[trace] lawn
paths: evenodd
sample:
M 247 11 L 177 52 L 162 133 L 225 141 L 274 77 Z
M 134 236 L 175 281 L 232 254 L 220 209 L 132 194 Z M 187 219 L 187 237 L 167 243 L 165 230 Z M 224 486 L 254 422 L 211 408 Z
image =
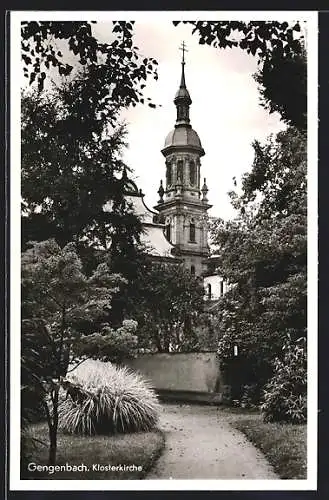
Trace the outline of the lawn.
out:
M 262 451 L 274 468 L 281 479 L 306 479 L 307 473 L 307 436 L 306 425 L 299 425 L 275 423 L 264 423 L 260 414 L 255 413 L 251 414 L 242 413 L 232 415 L 230 422 L 234 427 L 244 433 L 253 444 Z
M 164 437 L 158 430 L 150 432 L 143 432 L 128 434 L 120 434 L 108 436 L 100 436 L 84 437 L 64 434 L 59 431 L 58 438 L 57 465 L 69 464 L 70 466 L 79 465 L 82 470 L 81 464 L 85 465 L 89 470 L 73 471 L 58 471 L 51 474 L 44 471 L 22 471 L 22 479 L 91 479 L 95 480 L 104 479 L 143 479 L 161 453 L 164 446 Z M 46 466 L 48 457 L 48 447 L 38 443 L 32 454 L 30 461 L 28 462 Z M 33 425 L 31 429 L 31 435 L 38 439 L 47 443 L 48 429 L 45 423 Z M 109 465 L 136 465 L 135 469 L 139 466 L 142 470 L 117 470 L 113 471 L 99 470 Z

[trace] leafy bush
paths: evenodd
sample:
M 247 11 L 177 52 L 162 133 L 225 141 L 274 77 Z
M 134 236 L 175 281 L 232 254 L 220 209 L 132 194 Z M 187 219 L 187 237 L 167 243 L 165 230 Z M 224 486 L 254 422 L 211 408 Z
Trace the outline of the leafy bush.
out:
M 237 399 L 233 399 L 231 398 L 227 401 L 230 402 L 232 406 L 236 407 L 245 408 L 249 408 L 249 409 L 258 407 L 260 403 L 259 398 L 259 385 L 255 383 L 247 384 L 241 385 L 240 390 L 241 397 Z
M 241 408 L 255 408 L 259 403 L 259 389 L 257 384 L 256 383 L 254 384 L 246 384 L 242 386 L 242 395 L 240 403 Z
M 63 386 L 66 391 L 66 397 L 62 394 L 62 399 L 59 409 L 59 427 L 65 432 L 73 434 L 107 434 L 146 431 L 154 428 L 157 422 L 160 407 L 156 396 L 149 383 L 136 373 L 131 372 L 125 367 L 119 367 L 112 364 L 99 361 L 92 361 L 81 365 L 75 369 L 72 375 L 64 381 Z
M 264 420 L 268 422 L 281 421 L 296 423 L 302 423 L 306 421 L 307 415 L 307 371 L 306 342 L 304 338 L 294 344 L 288 343 L 284 349 L 285 352 L 283 360 L 276 359 L 274 365 L 274 374 L 272 378 L 265 387 L 264 396 L 264 402 L 262 406 L 262 411 L 264 416 Z
M 121 327 L 115 329 L 106 324 L 103 325 L 101 331 L 82 336 L 75 350 L 80 357 L 87 356 L 94 357 L 105 361 L 110 360 L 115 363 L 120 363 L 126 358 L 134 357 L 138 342 L 138 338 L 135 334 L 138 326 L 137 322 L 133 320 L 123 320 Z

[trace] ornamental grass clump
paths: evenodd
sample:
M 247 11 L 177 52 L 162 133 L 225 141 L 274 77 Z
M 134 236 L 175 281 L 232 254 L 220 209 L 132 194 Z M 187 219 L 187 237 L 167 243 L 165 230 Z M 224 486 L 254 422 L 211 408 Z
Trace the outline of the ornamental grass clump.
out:
M 138 374 L 131 371 L 125 367 L 119 367 L 112 364 L 99 361 L 94 361 L 81 365 L 64 381 L 62 399 L 59 410 L 59 428 L 67 433 L 83 435 L 125 433 L 151 430 L 157 424 L 160 406 L 156 396 L 150 384 Z

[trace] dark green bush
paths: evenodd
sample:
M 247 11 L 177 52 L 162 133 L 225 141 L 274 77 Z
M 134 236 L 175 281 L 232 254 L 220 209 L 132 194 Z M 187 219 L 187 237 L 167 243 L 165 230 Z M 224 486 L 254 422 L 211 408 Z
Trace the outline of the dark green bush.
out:
M 242 395 L 240 403 L 241 408 L 254 408 L 258 406 L 259 404 L 259 389 L 258 384 L 255 383 L 251 384 L 247 384 L 242 387 Z
M 290 342 L 284 347 L 284 356 L 282 360 L 276 359 L 274 365 L 274 373 L 272 377 L 265 387 L 264 394 L 264 402 L 261 407 L 265 421 L 270 422 L 281 421 L 295 423 L 304 423 L 307 418 L 307 365 L 306 340 L 302 338 L 294 344 Z

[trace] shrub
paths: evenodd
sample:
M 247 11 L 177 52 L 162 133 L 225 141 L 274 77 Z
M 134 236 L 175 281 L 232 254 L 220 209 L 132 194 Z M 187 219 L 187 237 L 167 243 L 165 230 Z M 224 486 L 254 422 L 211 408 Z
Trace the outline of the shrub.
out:
M 114 329 L 106 324 L 103 325 L 101 331 L 82 336 L 75 350 L 76 354 L 81 357 L 86 355 L 94 358 L 106 360 L 111 359 L 112 362 L 116 363 L 120 363 L 126 358 L 134 357 L 138 342 L 138 338 L 135 334 L 138 326 L 137 322 L 133 320 L 124 320 L 121 327 Z
M 125 367 L 119 367 L 112 364 L 99 361 L 93 361 L 80 365 L 66 381 L 62 384 L 66 390 L 66 397 L 62 401 L 59 408 L 59 428 L 66 432 L 74 434 L 107 434 L 146 431 L 152 429 L 157 423 L 160 406 L 156 396 L 149 383 L 136 373 L 130 371 Z
M 258 406 L 259 404 L 259 389 L 258 384 L 254 383 L 255 384 L 246 384 L 242 386 L 241 390 L 242 394 L 241 399 L 239 402 L 239 406 L 242 408 L 254 408 Z
M 274 365 L 274 375 L 265 387 L 264 396 L 264 402 L 262 406 L 262 411 L 264 416 L 264 420 L 268 422 L 281 421 L 296 423 L 302 423 L 306 421 L 307 415 L 307 370 L 306 347 L 305 339 L 301 339 L 295 344 L 288 343 L 284 348 L 285 352 L 283 360 L 276 359 Z

